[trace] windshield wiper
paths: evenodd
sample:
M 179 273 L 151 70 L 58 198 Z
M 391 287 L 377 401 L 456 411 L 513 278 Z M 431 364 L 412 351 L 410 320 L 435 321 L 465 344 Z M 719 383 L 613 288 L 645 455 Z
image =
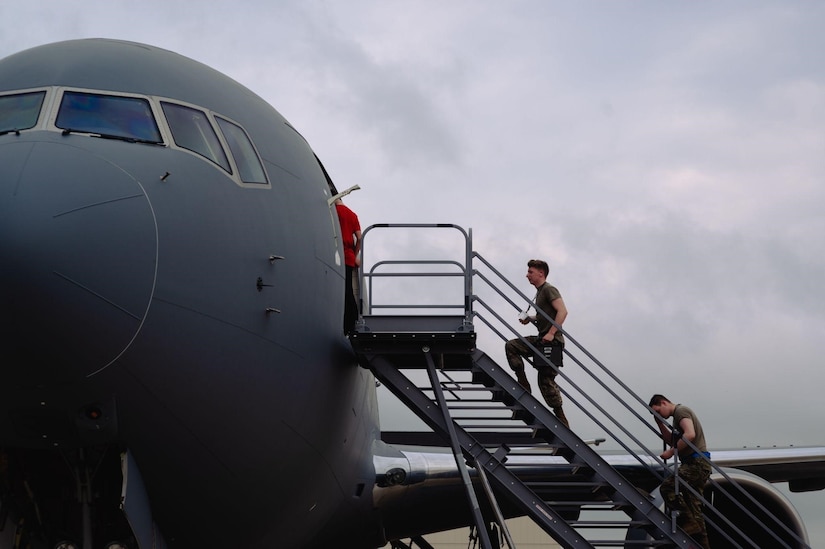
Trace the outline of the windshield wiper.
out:
M 164 143 L 162 141 L 158 141 L 127 136 L 123 136 L 119 135 L 102 133 L 90 133 L 91 136 L 100 138 L 107 139 L 119 140 L 131 143 L 138 143 L 156 145 L 161 145 Z
M 73 133 L 86 134 L 90 136 L 105 139 L 119 140 L 131 143 L 137 143 L 164 146 L 163 141 L 159 141 L 139 138 L 135 137 L 95 132 L 90 132 L 82 130 L 77 130 L 70 128 L 66 128 L 62 130 L 62 135 L 68 135 Z

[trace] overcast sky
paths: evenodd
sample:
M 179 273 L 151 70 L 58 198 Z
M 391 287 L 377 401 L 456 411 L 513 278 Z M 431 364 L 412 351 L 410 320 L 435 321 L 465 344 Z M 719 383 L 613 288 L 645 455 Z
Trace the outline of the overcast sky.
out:
M 345 200 L 366 226 L 375 223 L 454 223 L 473 230 L 474 248 L 532 296 L 524 275 L 528 258 L 544 257 L 571 313 L 564 328 L 645 399 L 657 391 L 692 407 L 702 419 L 711 447 L 825 445 L 821 403 L 825 376 L 821 347 L 825 337 L 825 77 L 825 4 L 814 2 L 726 2 L 384 1 L 212 1 L 208 2 L 39 0 L 0 3 L 0 57 L 43 43 L 83 37 L 110 37 L 154 44 L 199 60 L 235 78 L 271 103 L 307 138 L 340 189 L 362 186 Z M 825 514 L 825 492 L 793 497 L 808 521 L 814 543 L 825 544 L 825 530 L 810 519 Z M 407 425 L 390 404 L 382 415 L 388 429 Z M 441 244 L 429 235 L 414 242 L 421 249 Z M 575 409 L 570 421 L 590 430 Z M 502 360 L 499 343 L 485 352 Z

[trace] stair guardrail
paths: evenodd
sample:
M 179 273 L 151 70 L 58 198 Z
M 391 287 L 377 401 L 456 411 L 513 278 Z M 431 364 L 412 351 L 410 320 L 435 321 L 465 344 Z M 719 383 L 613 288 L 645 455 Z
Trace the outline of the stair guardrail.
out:
M 674 427 L 654 411 L 626 384 L 571 335 L 539 309 L 533 301 L 513 284 L 485 258 L 472 249 L 472 231 L 453 224 L 374 224 L 362 232 L 362 244 L 367 243 L 367 235 L 377 229 L 454 229 L 463 237 L 463 263 L 456 260 L 409 259 L 383 260 L 375 262 L 369 270 L 359 269 L 359 288 L 361 308 L 358 323 L 363 325 L 364 317 L 386 310 L 463 310 L 466 326 L 472 327 L 475 319 L 479 320 L 504 342 L 510 339 L 502 333 L 502 329 L 508 330 L 528 345 L 534 353 L 534 360 L 544 360 L 547 366 L 552 367 L 565 382 L 559 388 L 563 395 L 630 455 L 655 478 L 661 483 L 669 466 L 645 445 L 627 427 L 618 415 L 609 411 L 567 373 L 553 364 L 539 350 L 524 339 L 495 309 L 491 303 L 474 292 L 474 281 L 479 280 L 490 291 L 517 312 L 525 310 L 524 305 L 531 307 L 553 324 L 575 351 L 565 345 L 564 354 L 603 391 L 616 403 L 658 438 L 659 432 L 637 410 L 644 409 L 665 423 L 675 433 Z M 375 302 L 375 281 L 381 278 L 407 278 L 411 277 L 444 278 L 463 278 L 463 303 Z M 773 529 L 781 529 L 803 547 L 808 547 L 797 535 L 720 468 L 708 459 L 713 471 L 719 474 L 741 495 L 767 517 L 772 517 L 773 525 L 764 524 L 764 531 L 783 547 L 791 548 Z M 679 487 L 700 498 L 705 506 L 706 521 L 713 526 L 735 546 L 739 546 L 709 514 L 725 525 L 753 547 L 761 546 L 752 539 L 753 531 L 749 536 L 715 509 L 713 505 L 686 483 L 677 481 Z M 753 513 L 720 484 L 711 479 L 711 483 L 744 513 L 758 523 Z M 624 439 L 620 437 L 592 412 L 590 406 L 597 411 L 635 444 L 647 458 L 637 454 Z M 437 265 L 454 269 L 454 271 L 422 271 L 419 267 Z M 416 267 L 409 271 L 383 271 L 389 267 Z M 475 268 L 474 259 L 490 272 L 491 276 Z M 573 393 L 580 394 L 590 407 L 580 403 Z M 487 316 L 475 309 L 482 309 L 499 324 L 500 328 Z M 689 447 L 698 453 L 698 449 L 689 441 L 685 440 Z M 502 290 L 501 285 L 505 286 L 515 297 Z M 584 361 L 594 364 L 595 369 L 587 366 Z
M 526 295 L 514 285 L 487 260 L 477 252 L 472 252 L 472 258 L 478 260 L 525 302 L 555 326 L 572 345 L 630 397 L 669 427 L 673 433 L 677 432 L 674 426 L 650 408 L 639 396 L 571 335 L 545 313 Z M 473 296 L 474 302 L 479 304 L 530 348 L 538 360 L 543 360 L 549 366 L 617 428 L 634 442 L 650 458 L 662 465 L 663 472 L 669 468 L 666 462 L 640 442 L 615 415 L 610 413 L 560 369 L 547 360 L 539 350 L 528 342 L 508 323 L 482 299 Z M 577 364 L 580 370 L 590 377 L 620 405 L 624 408 L 658 438 L 659 433 L 645 418 L 590 368 L 586 365 L 565 346 L 564 353 Z M 684 482 L 677 482 L 677 487 L 688 490 L 703 503 L 706 513 L 706 521 L 713 526 L 734 545 L 738 545 L 707 513 L 714 516 L 755 548 L 761 545 L 744 532 L 722 514 L 701 494 Z M 725 471 L 703 456 L 710 464 L 713 471 L 721 476 L 757 509 L 768 517 L 772 517 L 775 526 L 804 546 L 804 542 L 786 525 L 729 476 Z M 620 438 L 615 436 L 586 406 L 582 406 L 564 386 L 559 386 L 559 390 L 611 438 L 661 481 L 666 477 L 650 466 Z M 492 280 L 473 267 L 471 273 L 484 282 L 510 304 L 515 311 L 523 310 L 518 303 L 506 296 Z M 754 514 L 731 495 L 730 491 L 711 478 L 710 483 L 720 492 L 725 495 L 743 512 L 756 521 Z M 783 547 L 789 547 L 768 524 L 763 524 L 764 532 Z M 480 318 L 503 342 L 508 339 L 476 310 L 473 317 Z M 701 455 L 698 448 L 691 442 L 684 439 L 689 448 Z M 671 474 L 678 475 L 678 461 L 675 457 Z

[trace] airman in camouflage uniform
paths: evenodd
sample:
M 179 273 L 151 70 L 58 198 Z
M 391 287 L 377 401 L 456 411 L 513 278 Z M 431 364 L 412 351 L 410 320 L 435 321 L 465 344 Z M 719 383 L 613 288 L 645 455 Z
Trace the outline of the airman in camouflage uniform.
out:
M 526 278 L 538 290 L 534 300 L 537 309 L 543 311 L 555 324 L 540 314 L 533 316 L 523 314 L 519 321 L 523 324 L 535 323 L 539 333 L 535 336 L 525 336 L 524 339 L 544 353 L 556 368 L 562 367 L 564 340 L 563 335 L 556 326 L 561 326 L 568 314 L 565 304 L 558 290 L 546 281 L 549 270 L 547 263 L 541 260 L 529 260 Z M 540 358 L 534 358 L 534 365 L 538 371 L 538 381 L 540 390 L 548 405 L 561 422 L 570 426 L 562 408 L 562 398 L 558 387 L 554 381 L 558 371 L 547 364 Z M 516 374 L 517 380 L 528 391 L 532 390 L 525 374 L 525 368 L 522 357 L 533 356 L 534 352 L 522 341 L 517 338 L 509 341 L 504 345 L 509 366 Z
M 660 430 L 662 438 L 670 447 L 661 454 L 661 458 L 667 460 L 678 452 L 681 465 L 678 470 L 679 485 L 677 494 L 676 476 L 667 477 L 659 488 L 668 509 L 678 512 L 677 523 L 682 530 L 707 549 L 709 545 L 702 508 L 702 502 L 687 486 L 693 488 L 698 494 L 702 494 L 711 472 L 710 455 L 708 451 L 702 426 L 694 412 L 689 408 L 680 404 L 674 404 L 662 395 L 656 394 L 651 399 L 649 406 L 664 419 L 671 418 L 675 434 L 667 424 L 656 417 L 656 423 Z M 689 441 L 693 446 L 688 445 L 685 441 Z

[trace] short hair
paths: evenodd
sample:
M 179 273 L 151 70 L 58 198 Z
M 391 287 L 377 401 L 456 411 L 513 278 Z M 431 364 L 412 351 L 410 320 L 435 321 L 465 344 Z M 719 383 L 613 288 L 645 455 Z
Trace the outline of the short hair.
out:
M 662 402 L 671 402 L 668 398 L 663 395 L 659 394 L 655 394 L 651 397 L 649 405 L 651 407 L 653 406 L 662 404 Z
M 546 261 L 535 259 L 530 259 L 527 264 L 528 268 L 534 268 L 539 270 L 543 272 L 545 278 L 549 275 L 549 267 Z

